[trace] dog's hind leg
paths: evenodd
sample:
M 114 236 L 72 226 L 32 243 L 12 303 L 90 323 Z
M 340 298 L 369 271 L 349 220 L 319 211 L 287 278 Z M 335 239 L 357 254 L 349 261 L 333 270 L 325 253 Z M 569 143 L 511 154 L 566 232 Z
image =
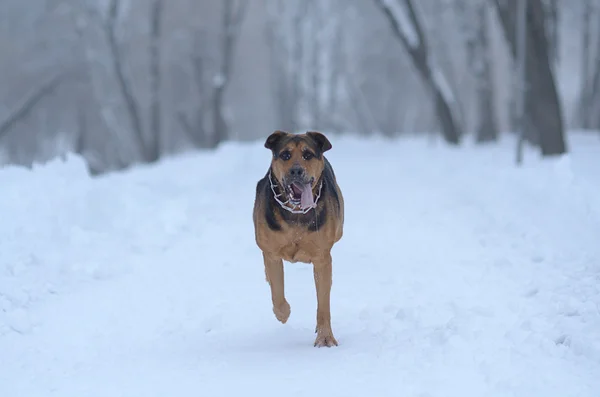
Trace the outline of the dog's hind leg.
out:
M 263 252 L 266 278 L 270 286 L 273 306 L 273 311 L 276 317 L 280 322 L 285 324 L 289 317 L 291 311 L 289 303 L 285 300 L 284 285 L 284 272 L 282 259 Z
M 339 344 L 334 337 L 331 326 L 330 301 L 330 294 L 332 283 L 332 259 L 330 253 L 326 253 L 325 255 L 313 261 L 314 269 L 314 275 L 317 297 L 317 322 L 316 331 L 317 335 L 314 346 L 321 347 L 325 346 L 328 347 L 336 346 Z

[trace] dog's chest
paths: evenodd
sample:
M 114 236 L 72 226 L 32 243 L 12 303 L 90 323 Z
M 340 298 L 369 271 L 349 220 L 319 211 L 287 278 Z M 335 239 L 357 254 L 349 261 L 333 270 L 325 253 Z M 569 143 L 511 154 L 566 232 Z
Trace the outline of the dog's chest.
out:
M 290 233 L 284 244 L 280 248 L 279 252 L 282 258 L 287 261 L 293 263 L 297 262 L 310 263 L 315 255 L 315 246 L 310 238 L 303 233 Z
M 306 263 L 310 263 L 311 261 L 312 255 L 297 244 L 292 243 L 283 247 L 282 248 L 280 254 L 283 259 L 291 263 L 301 262 Z

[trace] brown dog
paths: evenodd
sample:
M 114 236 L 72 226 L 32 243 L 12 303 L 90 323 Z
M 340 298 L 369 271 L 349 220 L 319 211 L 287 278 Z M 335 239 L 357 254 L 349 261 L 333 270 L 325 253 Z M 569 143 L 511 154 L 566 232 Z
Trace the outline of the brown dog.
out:
M 283 260 L 293 263 L 297 262 L 312 263 L 318 302 L 317 308 L 316 331 L 317 335 L 314 346 L 333 346 L 338 344 L 332 332 L 330 310 L 330 294 L 332 283 L 332 265 L 331 248 L 342 238 L 344 219 L 344 200 L 332 168 L 324 153 L 333 147 L 328 139 L 320 132 L 308 132 L 304 134 L 291 134 L 281 131 L 276 131 L 267 138 L 264 146 L 272 151 L 271 165 L 265 176 L 257 184 L 253 215 L 256 242 L 263 254 L 266 278 L 270 286 L 274 313 L 279 322 L 286 323 L 290 314 L 290 306 L 286 300 L 284 292 L 284 275 Z

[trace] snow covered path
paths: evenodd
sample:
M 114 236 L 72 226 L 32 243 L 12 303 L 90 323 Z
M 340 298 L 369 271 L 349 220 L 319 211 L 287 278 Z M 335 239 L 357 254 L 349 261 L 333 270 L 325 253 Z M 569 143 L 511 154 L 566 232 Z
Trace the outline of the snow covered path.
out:
M 524 170 L 512 165 L 512 145 L 483 149 L 430 147 L 423 141 L 360 141 L 349 138 L 332 138 L 334 148 L 329 155 L 346 200 L 345 236 L 333 250 L 332 324 L 339 348 L 313 348 L 316 301 L 311 266 L 286 263 L 286 294 L 293 311 L 287 324 L 281 325 L 273 316 L 260 253 L 254 242 L 251 214 L 256 181 L 265 173 L 270 154 L 260 144 L 230 145 L 214 153 L 169 161 L 159 166 L 89 181 L 78 162 L 54 164 L 35 171 L 0 170 L 2 224 L 0 233 L 0 396 L 128 397 L 239 396 L 475 396 L 570 396 L 600 396 L 600 162 L 600 143 L 595 139 L 577 137 L 573 158 L 542 164 L 529 153 Z

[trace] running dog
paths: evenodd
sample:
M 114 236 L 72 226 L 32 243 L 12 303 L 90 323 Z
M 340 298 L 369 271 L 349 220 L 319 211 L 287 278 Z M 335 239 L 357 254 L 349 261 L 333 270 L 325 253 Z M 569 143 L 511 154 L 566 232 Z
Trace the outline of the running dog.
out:
M 266 140 L 264 146 L 272 152 L 271 164 L 265 176 L 257 182 L 253 214 L 256 242 L 263 255 L 266 279 L 270 286 L 274 315 L 284 325 L 290 316 L 290 306 L 285 297 L 283 260 L 290 262 L 312 263 L 317 297 L 316 334 L 315 347 L 330 347 L 339 345 L 332 333 L 330 307 L 330 295 L 332 283 L 332 263 L 331 248 L 342 238 L 344 219 L 344 200 L 331 165 L 323 154 L 333 147 L 329 140 L 320 132 L 307 132 L 303 134 L 292 134 L 282 131 L 275 131 Z

